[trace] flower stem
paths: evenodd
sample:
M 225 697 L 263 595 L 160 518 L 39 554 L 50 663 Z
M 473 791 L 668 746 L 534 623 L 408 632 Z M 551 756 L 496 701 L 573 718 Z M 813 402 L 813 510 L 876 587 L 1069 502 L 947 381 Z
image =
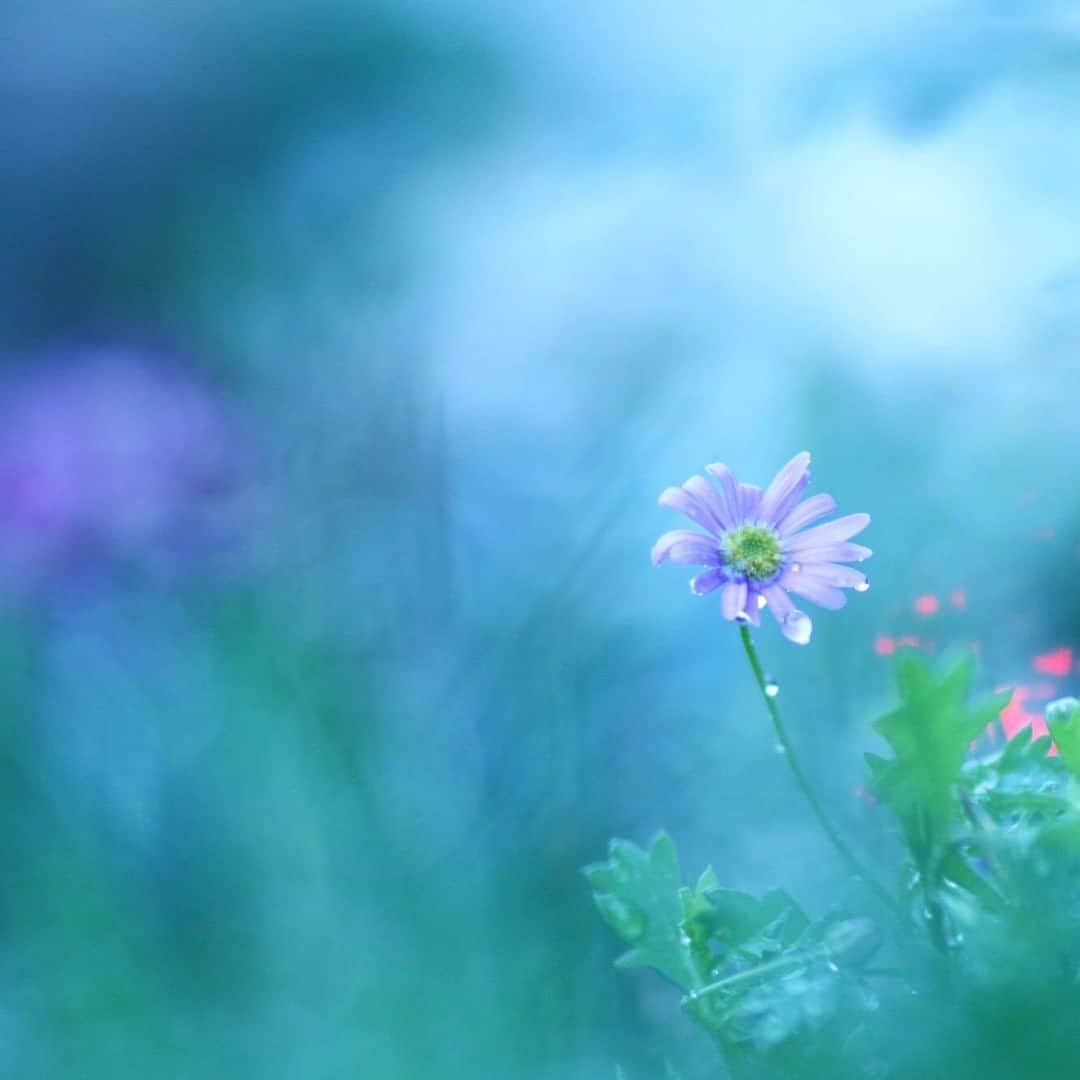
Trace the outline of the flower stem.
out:
M 820 826 L 839 856 L 856 878 L 865 883 L 894 914 L 901 915 L 900 907 L 881 885 L 868 873 L 829 820 L 795 754 L 774 699 L 767 691 L 767 680 L 748 628 L 740 625 L 739 632 L 747 657 L 771 719 L 777 739 L 794 777 Z

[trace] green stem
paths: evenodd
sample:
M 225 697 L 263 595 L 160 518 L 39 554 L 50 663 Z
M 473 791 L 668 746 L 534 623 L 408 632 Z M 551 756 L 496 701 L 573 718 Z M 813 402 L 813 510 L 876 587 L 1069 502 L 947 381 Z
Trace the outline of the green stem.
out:
M 768 974 L 788 968 L 794 969 L 813 959 L 818 953 L 811 951 L 790 956 L 782 957 L 749 968 L 690 992 L 689 999 L 693 1001 L 722 990 L 729 989 L 746 982 L 754 981 Z
M 839 856 L 857 878 L 865 883 L 894 914 L 901 916 L 900 908 L 895 901 L 877 881 L 868 873 L 828 819 L 813 789 L 796 756 L 787 734 L 775 701 L 767 689 L 767 680 L 748 628 L 744 625 L 739 627 L 739 633 L 748 659 L 772 722 L 777 739 L 794 777 L 820 826 Z

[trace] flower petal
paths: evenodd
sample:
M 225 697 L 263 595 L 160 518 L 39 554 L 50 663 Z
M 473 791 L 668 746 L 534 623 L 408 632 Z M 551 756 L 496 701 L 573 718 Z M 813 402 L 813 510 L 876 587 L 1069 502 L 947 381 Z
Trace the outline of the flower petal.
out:
M 825 584 L 802 573 L 788 574 L 783 581 L 783 587 L 806 598 L 823 608 L 830 610 L 837 610 L 845 606 L 847 599 L 846 594 L 839 589 Z
M 802 564 L 801 569 L 795 576 L 800 580 L 812 579 L 824 585 L 845 588 L 857 588 L 867 583 L 866 575 L 859 571 L 850 567 L 827 562 L 807 562 Z
M 778 623 L 783 624 L 784 619 L 794 606 L 786 591 L 778 584 L 772 584 L 761 590 L 767 601 L 768 606 Z
M 762 489 L 755 485 L 740 483 L 738 487 L 739 503 L 740 510 L 739 517 L 740 522 L 753 521 L 758 519 L 762 493 Z
M 679 564 L 712 566 L 717 565 L 723 560 L 717 542 L 711 537 L 687 529 L 677 529 L 663 534 L 654 545 L 651 552 L 651 558 L 654 565 L 658 566 L 667 561 Z
M 697 595 L 705 595 L 712 592 L 723 584 L 726 579 L 726 575 L 723 567 L 711 567 L 694 577 L 690 582 L 690 590 Z
M 683 487 L 669 487 L 662 492 L 658 501 L 659 505 L 679 511 L 704 528 L 711 532 L 717 532 L 717 524 L 711 511 L 701 503 L 697 497 Z
M 737 616 L 746 612 L 748 588 L 745 582 L 731 582 L 724 586 L 721 601 L 722 613 L 726 619 L 735 620 Z
M 748 585 L 748 591 L 746 607 L 744 610 L 750 625 L 758 628 L 761 624 L 761 606 L 759 602 L 759 598 L 760 594 L 756 593 L 753 588 Z
M 867 527 L 870 522 L 870 515 L 863 513 L 855 513 L 812 528 L 786 539 L 785 548 L 792 552 L 804 551 L 814 547 L 846 541 Z
M 813 628 L 811 618 L 795 607 L 784 588 L 776 583 L 763 590 L 768 601 L 768 605 L 786 638 L 797 644 L 804 645 L 809 643 Z
M 795 503 L 810 481 L 809 468 L 811 457 L 810 452 L 803 451 L 794 457 L 780 469 L 765 491 L 760 504 L 759 513 L 760 520 L 768 524 L 775 525 Z
M 735 523 L 728 512 L 726 504 L 716 489 L 706 478 L 696 475 L 690 478 L 684 483 L 683 488 L 696 498 L 700 504 L 709 512 L 714 522 L 714 528 L 719 531 L 731 528 Z
M 718 481 L 720 488 L 720 493 L 726 512 L 725 516 L 732 528 L 739 523 L 739 513 L 738 482 L 731 470 L 725 465 L 721 463 L 715 463 L 706 466 L 706 471 Z
M 832 512 L 837 508 L 836 500 L 830 495 L 822 493 L 814 496 L 798 504 L 785 515 L 778 523 L 777 530 L 783 537 L 796 532 L 820 517 Z
M 862 545 L 853 543 L 840 543 L 827 545 L 798 552 L 795 561 L 806 567 L 819 563 L 830 562 L 860 562 L 872 555 L 872 550 Z

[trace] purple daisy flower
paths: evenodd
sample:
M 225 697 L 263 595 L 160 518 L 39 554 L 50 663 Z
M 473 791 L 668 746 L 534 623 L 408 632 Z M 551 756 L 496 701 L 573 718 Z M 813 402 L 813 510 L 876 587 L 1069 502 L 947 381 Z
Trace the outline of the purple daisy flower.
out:
M 667 561 L 706 568 L 689 582 L 692 592 L 702 596 L 720 588 L 722 613 L 728 620 L 759 626 L 761 609 L 768 606 L 788 640 L 807 645 L 812 633 L 812 620 L 794 605 L 788 593 L 795 593 L 826 609 L 839 609 L 847 602 L 843 587 L 865 592 L 869 585 L 864 574 L 841 563 L 866 560 L 872 550 L 849 541 L 870 523 L 869 514 L 856 513 L 810 528 L 806 526 L 837 509 L 834 498 L 824 493 L 799 501 L 810 480 L 810 454 L 802 451 L 787 463 L 765 489 L 739 482 L 727 466 L 715 463 L 705 468 L 718 484 L 694 475 L 681 486 L 668 488 L 660 495 L 659 504 L 680 511 L 708 532 L 677 529 L 663 534 L 651 550 L 654 566 Z

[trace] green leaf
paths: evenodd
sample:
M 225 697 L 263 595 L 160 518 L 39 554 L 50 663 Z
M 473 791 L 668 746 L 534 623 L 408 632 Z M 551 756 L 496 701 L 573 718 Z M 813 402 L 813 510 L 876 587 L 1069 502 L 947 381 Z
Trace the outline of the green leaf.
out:
M 699 980 L 692 951 L 693 942 L 682 928 L 686 901 L 682 887 L 675 845 L 665 833 L 659 833 L 646 851 L 629 841 L 612 840 L 608 860 L 585 868 L 584 873 L 593 888 L 596 905 L 605 921 L 631 948 L 615 961 L 618 967 L 650 966 L 685 991 L 691 989 Z M 699 900 L 693 893 L 689 901 L 693 906 Z M 703 875 L 706 889 L 713 879 Z
M 962 780 L 965 796 L 973 806 L 987 815 L 991 824 L 1010 825 L 1021 819 L 1050 818 L 1069 811 L 1072 805 L 1068 789 L 1068 770 L 1061 757 L 1048 756 L 1052 743 L 1049 735 L 1033 739 L 1030 727 L 1026 727 L 1015 734 L 1001 750 L 970 761 L 965 765 Z
M 709 893 L 711 933 L 726 950 L 736 950 L 749 955 L 760 956 L 774 952 L 797 941 L 809 924 L 809 920 L 791 897 L 781 890 L 771 890 L 758 899 L 748 894 L 732 890 L 718 889 Z
M 1080 778 L 1080 701 L 1070 697 L 1057 700 L 1049 704 L 1046 709 L 1046 720 L 1053 739 L 1065 764 L 1074 777 Z
M 850 1033 L 866 1011 L 874 1008 L 873 996 L 861 978 L 861 970 L 880 945 L 879 934 L 871 919 L 831 917 L 810 924 L 785 894 L 772 893 L 757 901 L 745 894 L 724 891 L 715 898 L 721 911 L 733 917 L 717 934 L 728 942 L 737 941 L 714 971 L 712 982 L 683 1001 L 685 1009 L 725 1044 L 770 1055 L 784 1046 L 786 1054 L 815 1041 L 825 1028 L 832 1027 L 843 1037 Z
M 876 1004 L 861 975 L 863 966 L 878 946 L 878 934 L 871 920 L 830 917 L 812 924 L 790 895 L 776 889 L 760 897 L 720 887 L 714 873 L 708 868 L 693 886 L 682 886 L 674 843 L 661 833 L 646 850 L 624 840 L 611 841 L 608 860 L 585 868 L 600 914 L 630 947 L 616 962 L 619 967 L 650 966 L 684 990 L 683 1008 L 733 1054 L 799 1053 L 806 1043 L 835 1045 L 845 1040 Z
M 873 724 L 894 753 L 890 759 L 868 754 L 867 761 L 877 791 L 898 816 L 908 843 L 918 862 L 925 862 L 947 833 L 949 820 L 956 812 L 955 788 L 972 742 L 995 720 L 1008 700 L 1008 693 L 995 695 L 973 707 L 966 703 L 974 671 L 973 659 L 967 656 L 942 672 L 935 672 L 923 658 L 913 654 L 904 656 L 897 664 L 896 678 L 901 700 L 898 707 Z
M 719 884 L 715 874 L 709 866 L 700 876 L 694 888 L 684 887 L 679 890 L 679 899 L 683 916 L 680 928 L 689 941 L 691 954 L 698 974 L 706 973 L 712 968 L 713 956 L 709 941 L 713 931 L 712 915 L 713 909 L 708 896 L 719 888 Z

